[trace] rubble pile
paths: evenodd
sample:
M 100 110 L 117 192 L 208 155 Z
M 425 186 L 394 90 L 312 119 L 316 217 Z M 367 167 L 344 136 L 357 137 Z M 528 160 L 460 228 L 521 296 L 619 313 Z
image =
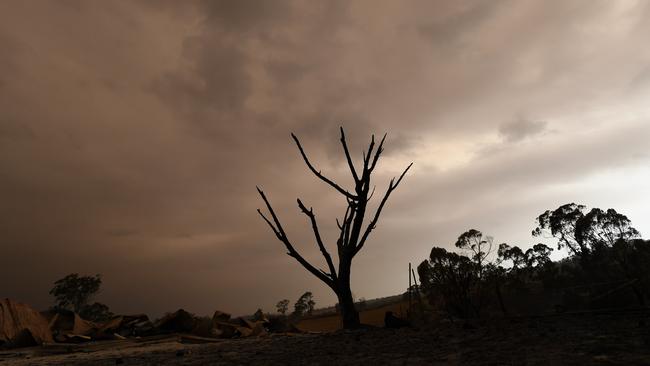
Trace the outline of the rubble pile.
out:
M 156 328 L 162 333 L 190 333 L 195 328 L 197 321 L 196 317 L 183 309 L 180 309 L 175 312 L 166 315 L 158 321 L 156 323 Z
M 43 345 L 68 345 L 109 340 L 139 340 L 163 336 L 178 335 L 179 339 L 194 342 L 211 342 L 226 338 L 261 337 L 273 332 L 300 332 L 297 328 L 284 321 L 272 318 L 271 320 L 258 314 L 250 319 L 241 317 L 232 318 L 230 314 L 216 310 L 212 317 L 198 317 L 182 309 L 168 314 L 153 323 L 146 314 L 115 316 L 106 322 L 94 322 L 84 319 L 78 314 L 72 311 L 59 309 L 47 311 L 41 314 L 27 305 L 5 299 L 0 304 L 0 347 L 9 348 Z
M 0 302 L 0 345 L 7 347 L 23 347 L 43 344 L 45 342 L 53 342 L 52 334 L 49 329 L 47 320 L 38 312 L 27 305 L 7 299 L 5 299 Z
M 54 340 L 58 342 L 77 343 L 91 340 L 91 335 L 93 335 L 99 330 L 99 325 L 82 318 L 77 314 L 68 310 L 59 309 L 50 311 L 44 313 L 49 322 L 49 326 L 48 327 Z
M 97 331 L 94 338 L 103 339 L 121 339 L 127 337 L 140 337 L 154 334 L 154 325 L 145 314 L 140 314 L 136 315 L 122 315 L 116 316 L 103 324 Z

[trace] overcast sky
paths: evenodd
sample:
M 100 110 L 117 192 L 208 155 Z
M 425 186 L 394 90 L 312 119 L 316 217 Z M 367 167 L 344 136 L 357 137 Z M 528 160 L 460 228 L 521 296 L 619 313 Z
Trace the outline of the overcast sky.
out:
M 411 162 L 415 165 L 392 196 L 378 227 L 352 267 L 354 296 L 372 298 L 405 291 L 408 263 L 421 263 L 434 245 L 450 248 L 460 233 L 474 227 L 502 242 L 527 247 L 539 241 L 530 235 L 536 215 L 570 201 L 625 213 L 646 238 L 650 232 L 650 3 L 643 1 L 205 1 L 0 1 L 0 294 L 43 308 L 53 303 L 47 292 L 55 280 L 71 272 L 104 275 L 103 291 L 98 298 L 117 312 L 147 312 L 153 316 L 182 307 L 197 314 L 211 314 L 216 308 L 239 314 L 273 310 L 276 302 L 311 289 L 319 306 L 334 304 L 335 296 L 289 257 L 255 211 L 261 204 L 254 187 L 264 188 L 297 248 L 318 264 L 322 264 L 307 221 L 295 204 L 297 196 L 314 208 L 331 249 L 336 236 L 335 217 L 343 215 L 343 199 L 308 172 L 289 134 L 295 131 L 318 169 L 349 187 L 351 182 L 338 141 L 338 126 L 345 127 L 353 154 L 359 158 L 371 134 L 388 133 L 385 155 L 377 169 L 377 189 L 382 193 L 389 179 Z

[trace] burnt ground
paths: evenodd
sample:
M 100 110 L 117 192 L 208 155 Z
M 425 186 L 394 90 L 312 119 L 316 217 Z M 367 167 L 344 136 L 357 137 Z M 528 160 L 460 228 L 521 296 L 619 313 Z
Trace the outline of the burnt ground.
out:
M 39 355 L 38 349 L 18 350 L 13 353 L 0 353 L 0 365 L 156 365 L 160 364 L 179 365 L 354 365 L 362 364 L 377 365 L 569 365 L 613 364 L 624 365 L 650 365 L 650 320 L 648 311 L 570 314 L 536 317 L 504 319 L 481 323 L 449 322 L 426 328 L 393 330 L 380 328 L 317 334 L 275 335 L 258 338 L 224 340 L 216 343 L 196 344 L 181 343 L 173 339 L 157 339 L 138 343 L 124 342 L 104 345 L 102 349 L 80 348 L 75 352 L 51 355 Z

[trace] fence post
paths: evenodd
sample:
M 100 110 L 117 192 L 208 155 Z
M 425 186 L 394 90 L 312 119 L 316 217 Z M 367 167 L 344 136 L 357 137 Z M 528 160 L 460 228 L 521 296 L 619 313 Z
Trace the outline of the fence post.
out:
M 408 267 L 409 275 L 408 294 L 408 306 L 407 317 L 409 318 L 411 317 L 412 305 L 412 278 L 411 280 L 412 272 L 412 266 L 410 262 L 409 263 L 409 269 Z

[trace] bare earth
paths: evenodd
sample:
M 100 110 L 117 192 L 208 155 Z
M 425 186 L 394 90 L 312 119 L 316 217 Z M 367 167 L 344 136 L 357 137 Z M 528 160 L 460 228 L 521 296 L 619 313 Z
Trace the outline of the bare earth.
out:
M 178 365 L 356 365 L 360 364 L 379 365 L 586 365 L 594 364 L 650 365 L 650 330 L 647 311 L 570 315 L 508 319 L 487 323 L 443 323 L 429 329 L 367 329 L 355 331 L 341 331 L 318 334 L 275 335 L 259 338 L 224 340 L 213 343 L 197 344 L 182 343 L 174 339 L 154 339 L 136 343 L 132 341 L 120 341 L 93 349 L 92 344 L 76 352 L 42 356 L 36 348 L 0 353 L 0 365 L 155 365 L 159 364 Z

